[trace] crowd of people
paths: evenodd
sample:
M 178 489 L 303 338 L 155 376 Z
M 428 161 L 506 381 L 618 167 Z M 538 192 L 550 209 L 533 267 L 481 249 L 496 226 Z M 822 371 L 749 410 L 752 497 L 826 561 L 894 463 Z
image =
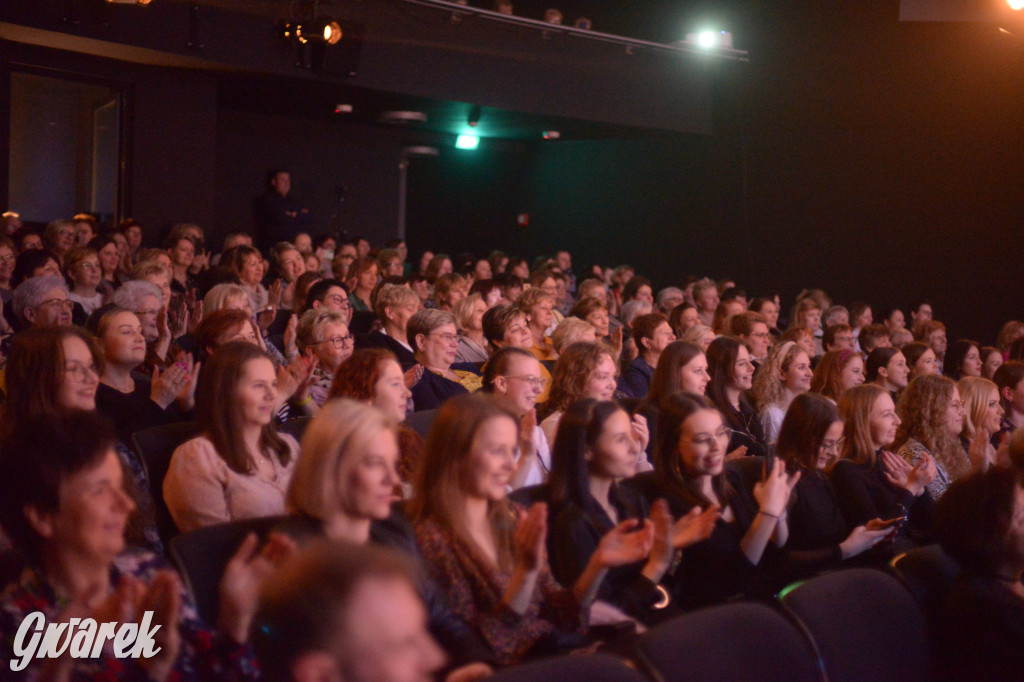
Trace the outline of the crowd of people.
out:
M 600 649 L 624 653 L 638 632 L 697 607 L 770 596 L 794 581 L 848 566 L 884 568 L 897 552 L 940 542 L 963 573 L 939 624 L 948 671 L 1020 660 L 1024 646 L 1024 492 L 1017 472 L 1024 459 L 1024 322 L 1008 321 L 990 346 L 962 338 L 948 344 L 946 329 L 927 300 L 884 312 L 861 302 L 836 305 L 821 288 L 805 290 L 788 306 L 774 292 L 752 297 L 733 280 L 685 277 L 659 288 L 629 265 L 575 270 L 569 250 L 529 261 L 515 255 L 425 253 L 412 262 L 404 240 L 380 245 L 300 232 L 262 252 L 247 233 L 229 233 L 213 254 L 199 225 L 177 224 L 156 249 L 147 228 L 130 219 L 111 231 L 82 214 L 35 230 L 8 218 L 0 242 L 3 403 L 0 415 L 0 538 L 6 587 L 0 600 L 0 659 L 17 659 L 15 635 L 28 613 L 42 610 L 48 619 L 134 617 L 147 609 L 162 627 L 158 657 L 122 660 L 106 649 L 93 659 L 33 659 L 29 671 L 37 679 L 423 679 L 442 669 L 449 680 L 471 680 L 539 656 Z M 167 558 L 170 533 L 158 525 L 156 510 L 165 506 L 179 534 L 226 522 L 269 517 L 279 519 L 265 543 L 250 535 L 226 567 L 217 622 L 206 623 Z M 133 436 L 145 429 L 192 421 L 196 435 L 176 447 L 164 478 L 154 484 Z M 307 417 L 301 437 L 286 426 Z

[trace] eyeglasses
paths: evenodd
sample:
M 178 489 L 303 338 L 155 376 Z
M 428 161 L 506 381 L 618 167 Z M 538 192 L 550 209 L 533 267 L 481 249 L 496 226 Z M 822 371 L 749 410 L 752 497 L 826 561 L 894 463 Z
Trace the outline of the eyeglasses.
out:
M 337 306 L 344 307 L 351 307 L 352 305 L 350 300 L 346 297 L 342 295 L 336 294 L 326 295 L 325 299 Z
M 159 314 L 159 310 L 155 309 L 151 309 L 149 310 L 139 311 L 135 311 L 135 314 L 139 317 L 155 317 Z
M 722 427 L 713 434 L 706 434 L 698 435 L 690 440 L 694 445 L 702 447 L 712 447 L 715 440 L 726 444 L 732 437 L 734 430 L 727 427 Z
M 434 336 L 440 338 L 449 343 L 461 341 L 462 335 L 457 333 L 454 334 L 450 333 L 432 333 L 427 336 Z
M 320 345 L 326 343 L 331 343 L 337 350 L 347 346 L 352 346 L 354 342 L 354 337 L 351 333 L 345 336 L 337 336 L 318 342 L 312 345 Z
M 532 388 L 543 391 L 549 381 L 544 377 L 525 375 L 518 375 L 516 376 L 505 376 L 506 379 L 514 379 L 528 382 Z
M 759 333 L 752 333 L 748 336 L 755 338 L 767 338 L 771 335 L 767 332 L 761 332 Z
M 48 307 L 61 308 L 67 311 L 71 311 L 75 303 L 69 299 L 63 299 L 55 298 L 44 301 L 37 306 L 37 308 Z
M 820 446 L 823 451 L 827 452 L 831 452 L 838 453 L 841 447 L 845 440 L 844 436 L 835 441 L 823 441 Z
M 86 365 L 76 364 L 66 366 L 64 371 L 72 376 L 76 381 L 83 382 L 87 381 L 90 377 L 90 375 L 94 375 L 98 376 L 99 372 L 95 364 Z

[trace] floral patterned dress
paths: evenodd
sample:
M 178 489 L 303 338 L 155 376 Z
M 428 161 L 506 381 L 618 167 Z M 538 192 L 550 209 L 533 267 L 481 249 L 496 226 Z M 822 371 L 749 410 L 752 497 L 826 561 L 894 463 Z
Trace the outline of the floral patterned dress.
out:
M 200 619 L 190 595 L 183 588 L 178 626 L 181 639 L 180 649 L 174 669 L 168 678 L 168 682 L 258 680 L 259 671 L 249 645 L 238 645 L 228 637 L 209 630 Z M 6 588 L 0 599 L 0 671 L 10 671 L 9 661 L 21 658 L 14 655 L 14 644 L 18 629 L 27 616 L 37 611 L 43 612 L 48 624 L 54 622 L 67 606 L 67 601 L 59 597 L 40 569 L 31 565 L 25 568 L 19 580 Z M 98 658 L 76 660 L 71 677 L 73 681 L 98 681 L 149 680 L 148 676 L 136 659 L 115 657 L 112 641 L 107 640 Z M 110 583 L 112 591 L 125 575 L 149 584 L 159 570 L 169 568 L 164 561 L 152 553 L 141 551 L 129 551 L 115 558 L 110 567 Z M 45 659 L 33 658 L 27 669 L 16 679 L 37 680 Z

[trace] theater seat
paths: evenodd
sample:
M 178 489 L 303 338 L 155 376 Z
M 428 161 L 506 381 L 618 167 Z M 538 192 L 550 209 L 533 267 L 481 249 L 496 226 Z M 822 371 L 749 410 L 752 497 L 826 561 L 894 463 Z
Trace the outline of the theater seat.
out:
M 163 493 L 163 484 L 173 453 L 177 447 L 199 434 L 199 426 L 194 422 L 180 422 L 148 428 L 134 433 L 132 437 L 136 453 L 140 456 L 147 475 L 150 491 L 154 504 L 155 519 L 158 530 L 165 545 L 178 534 L 178 530 L 164 502 Z
M 925 613 L 927 622 L 935 623 L 959 572 L 959 567 L 955 560 L 944 553 L 939 545 L 931 545 L 910 550 L 893 558 L 889 564 L 892 572 L 912 594 Z
M 286 517 L 276 516 L 235 521 L 201 528 L 175 537 L 170 541 L 170 557 L 179 569 L 187 587 L 193 596 L 200 616 L 207 625 L 214 628 L 218 622 L 219 596 L 219 585 L 227 564 L 248 534 L 254 532 L 262 539 Z
M 792 590 L 783 598 L 782 603 L 805 627 L 821 656 L 829 682 L 912 682 L 930 680 L 929 656 L 925 616 L 908 590 L 893 577 L 881 571 L 865 569 L 849 569 L 813 578 Z
M 574 682 L 578 681 L 595 682 L 644 682 L 645 677 L 625 664 L 621 659 L 604 654 L 592 654 L 594 655 L 568 656 L 546 659 L 505 669 L 488 678 L 488 682 Z
M 679 617 L 654 628 L 640 637 L 637 646 L 639 658 L 655 680 L 670 682 L 721 680 L 732 682 L 763 682 L 769 680 L 786 680 L 790 682 L 819 682 L 822 678 L 821 670 L 812 647 L 803 634 L 783 615 L 764 604 L 754 603 L 736 603 L 696 611 Z M 580 676 L 565 679 L 585 679 Z

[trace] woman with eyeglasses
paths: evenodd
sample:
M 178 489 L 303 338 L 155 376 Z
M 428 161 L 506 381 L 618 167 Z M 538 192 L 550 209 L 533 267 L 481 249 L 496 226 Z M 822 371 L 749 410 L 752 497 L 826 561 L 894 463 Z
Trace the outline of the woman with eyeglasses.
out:
M 482 386 L 481 377 L 469 365 L 453 366 L 460 338 L 456 330 L 455 319 L 451 312 L 435 309 L 426 309 L 416 312 L 407 322 L 407 341 L 416 349 L 414 354 L 417 364 L 407 372 L 415 411 L 439 408 L 443 402 L 454 396 L 474 392 Z
M 874 384 L 864 384 L 847 390 L 841 397 L 838 408 L 845 425 L 840 458 L 829 469 L 830 478 L 848 526 L 855 527 L 880 518 L 898 531 L 894 541 L 894 549 L 902 550 L 915 546 L 929 537 L 934 503 L 926 487 L 936 476 L 935 460 L 925 452 L 915 466 L 888 450 L 895 440 L 901 421 L 889 393 Z
M 90 315 L 103 304 L 103 294 L 99 292 L 97 288 L 100 283 L 102 276 L 99 259 L 96 251 L 88 247 L 80 247 L 76 246 L 69 250 L 65 258 L 65 272 L 72 285 L 68 298 L 79 304 L 84 315 L 77 323 L 84 323 L 84 318 Z
M 785 581 L 808 577 L 827 568 L 838 568 L 843 561 L 862 555 L 890 534 L 891 529 L 883 528 L 879 518 L 852 528 L 845 520 L 834 489 L 826 472 L 839 456 L 844 441 L 843 434 L 844 425 L 834 404 L 817 394 L 805 393 L 796 397 L 790 406 L 782 425 L 777 446 L 777 456 L 786 463 L 788 471 L 802 473 L 788 504 L 789 539 L 786 546 Z
M 97 397 L 103 365 L 103 357 L 93 338 L 81 328 L 68 325 L 35 327 L 15 335 L 7 362 L 5 380 L 5 398 L 0 419 L 0 432 L 6 432 L 34 417 L 55 414 L 62 410 L 78 410 L 97 411 Z M 147 475 L 140 459 L 123 440 L 117 443 L 115 449 L 128 475 L 128 490 L 140 512 L 131 518 L 129 529 L 129 542 L 163 553 L 163 547 L 153 519 L 153 502 L 150 495 Z
M 706 397 L 678 392 L 662 404 L 657 434 L 658 438 L 654 471 L 636 476 L 630 483 L 652 504 L 659 499 L 665 500 L 673 517 L 680 518 L 696 509 L 718 509 L 722 513 L 708 538 L 683 549 L 678 567 L 673 574 L 673 597 L 685 610 L 719 603 L 738 597 L 761 597 L 769 594 L 767 577 L 762 569 L 787 542 L 788 532 L 786 509 L 792 489 L 800 479 L 799 473 L 787 477 L 782 461 L 776 459 L 761 481 L 750 487 L 739 470 L 724 461 L 731 433 L 718 409 Z
M 964 428 L 965 414 L 964 403 L 955 382 L 947 377 L 936 375 L 923 375 L 910 382 L 901 396 L 896 408 L 901 423 L 894 442 L 898 455 L 911 465 L 917 465 L 926 453 L 935 461 L 936 475 L 926 488 L 934 501 L 938 501 L 953 481 L 971 473 L 973 464 L 959 444 L 959 437 Z M 978 466 L 985 459 L 984 448 L 988 444 L 985 440 Z
M 511 346 L 505 346 L 492 356 L 485 368 L 483 378 L 483 391 L 506 398 L 508 407 L 517 418 L 520 431 L 516 467 L 508 484 L 513 489 L 545 483 L 552 466 L 549 442 L 538 422 L 535 408 L 539 398 L 548 384 L 539 362 L 527 349 Z
M 767 452 L 764 434 L 757 412 L 746 396 L 752 385 L 754 370 L 747 347 L 737 337 L 723 336 L 714 340 L 710 345 L 706 354 L 710 379 L 706 394 L 726 418 L 727 426 L 733 431 L 728 448 L 731 457 L 742 456 L 765 456 Z
M 196 399 L 197 420 L 201 435 L 179 446 L 173 454 L 163 485 L 165 502 L 179 530 L 185 532 L 206 526 L 239 519 L 279 515 L 285 511 L 284 498 L 298 454 L 298 443 L 288 433 L 278 433 L 274 425 L 274 416 L 278 407 L 277 372 L 269 356 L 253 342 L 233 341 L 220 348 L 207 360 L 200 376 Z
M 299 320 L 297 331 L 297 345 L 300 353 L 319 360 L 313 371 L 313 378 L 309 388 L 309 394 L 316 406 L 322 406 L 327 399 L 335 373 L 343 362 L 351 356 L 354 349 L 354 337 L 349 330 L 342 313 L 326 308 L 318 308 L 307 311 Z
M 14 291 L 11 306 L 13 312 L 22 325 L 39 327 L 68 325 L 72 323 L 72 312 L 75 304 L 69 297 L 67 288 L 63 278 L 57 275 L 51 276 L 33 277 L 21 283 Z

